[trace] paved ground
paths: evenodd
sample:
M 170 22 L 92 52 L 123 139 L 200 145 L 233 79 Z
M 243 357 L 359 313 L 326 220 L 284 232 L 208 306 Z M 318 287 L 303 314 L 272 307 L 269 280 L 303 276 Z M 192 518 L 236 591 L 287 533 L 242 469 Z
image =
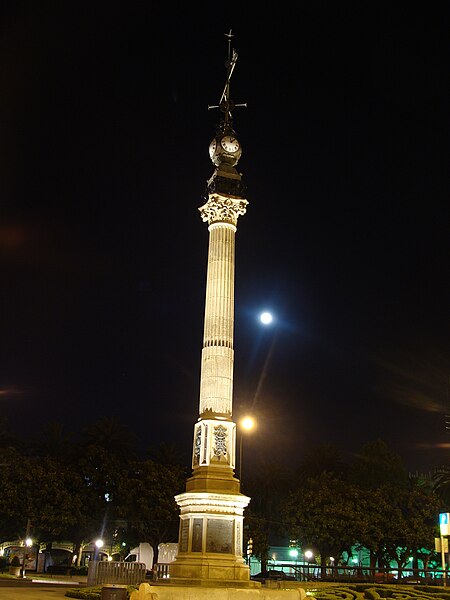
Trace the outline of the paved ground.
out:
M 77 587 L 78 583 L 74 582 L 69 585 L 38 583 L 33 583 L 30 581 L 0 580 L 0 600 L 59 600 L 66 598 L 65 593 L 69 587 Z

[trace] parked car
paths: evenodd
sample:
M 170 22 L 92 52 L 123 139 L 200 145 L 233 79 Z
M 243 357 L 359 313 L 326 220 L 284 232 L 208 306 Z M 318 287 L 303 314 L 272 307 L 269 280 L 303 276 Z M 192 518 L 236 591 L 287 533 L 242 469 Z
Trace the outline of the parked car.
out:
M 290 580 L 295 581 L 296 579 L 295 577 L 284 572 L 280 570 L 267 570 L 259 573 L 250 577 L 252 580 L 259 581 L 263 583 L 267 580 Z

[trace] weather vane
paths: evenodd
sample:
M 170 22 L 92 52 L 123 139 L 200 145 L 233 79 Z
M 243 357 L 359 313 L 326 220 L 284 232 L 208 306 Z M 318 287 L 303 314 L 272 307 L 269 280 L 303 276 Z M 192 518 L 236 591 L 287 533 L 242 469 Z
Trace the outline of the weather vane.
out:
M 228 59 L 226 63 L 227 75 L 225 85 L 218 105 L 208 105 L 208 110 L 211 109 L 220 108 L 223 114 L 223 117 L 219 126 L 222 131 L 232 130 L 232 111 L 234 107 L 247 107 L 247 103 L 234 104 L 230 97 L 230 80 L 236 64 L 238 56 L 237 52 L 231 48 L 231 43 L 233 35 L 231 28 L 229 32 L 224 34 L 228 39 Z

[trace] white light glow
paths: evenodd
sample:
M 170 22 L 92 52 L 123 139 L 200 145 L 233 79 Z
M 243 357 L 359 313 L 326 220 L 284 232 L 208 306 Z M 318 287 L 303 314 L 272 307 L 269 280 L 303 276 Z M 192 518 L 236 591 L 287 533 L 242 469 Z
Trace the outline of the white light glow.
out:
M 241 420 L 241 424 L 242 428 L 248 431 L 252 430 L 255 426 L 255 420 L 250 416 L 246 416 Z
M 272 314 L 268 312 L 263 312 L 260 316 L 260 320 L 262 324 L 267 325 L 271 323 L 273 319 Z
M 307 550 L 304 554 L 307 559 L 311 559 L 313 556 L 313 552 L 309 550 Z
M 99 539 L 97 540 L 96 540 L 95 544 L 97 548 L 102 548 L 104 544 L 103 540 Z
M 25 541 L 25 545 L 28 547 L 31 547 L 33 544 L 33 542 L 31 538 L 27 538 Z

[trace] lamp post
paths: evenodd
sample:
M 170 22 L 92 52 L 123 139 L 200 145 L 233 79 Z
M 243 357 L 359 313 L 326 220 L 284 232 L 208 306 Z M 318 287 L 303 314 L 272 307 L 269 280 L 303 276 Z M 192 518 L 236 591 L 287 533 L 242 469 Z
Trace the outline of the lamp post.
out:
M 312 551 L 310 550 L 308 550 L 304 552 L 304 557 L 306 558 L 307 562 L 307 574 L 309 577 L 310 573 L 310 562 L 313 557 L 314 556 Z
M 96 585 L 97 581 L 97 573 L 99 558 L 99 551 L 104 545 L 104 541 L 100 538 L 95 541 L 94 546 L 94 550 L 93 559 L 89 560 L 88 567 L 88 571 L 87 582 L 88 586 L 92 586 Z
M 239 478 L 242 485 L 242 469 L 243 445 L 244 431 L 250 431 L 254 428 L 256 424 L 254 419 L 250 416 L 245 416 L 240 422 L 241 428 L 241 432 L 239 450 Z
M 30 537 L 29 537 L 31 525 L 31 523 L 30 519 L 27 519 L 27 523 L 24 544 L 23 558 L 22 567 L 22 577 L 26 579 L 26 549 L 32 547 L 33 543 Z
M 94 553 L 94 560 L 98 560 L 99 553 L 100 549 L 104 546 L 104 542 L 102 539 L 98 539 L 95 541 L 95 545 L 96 549 Z

